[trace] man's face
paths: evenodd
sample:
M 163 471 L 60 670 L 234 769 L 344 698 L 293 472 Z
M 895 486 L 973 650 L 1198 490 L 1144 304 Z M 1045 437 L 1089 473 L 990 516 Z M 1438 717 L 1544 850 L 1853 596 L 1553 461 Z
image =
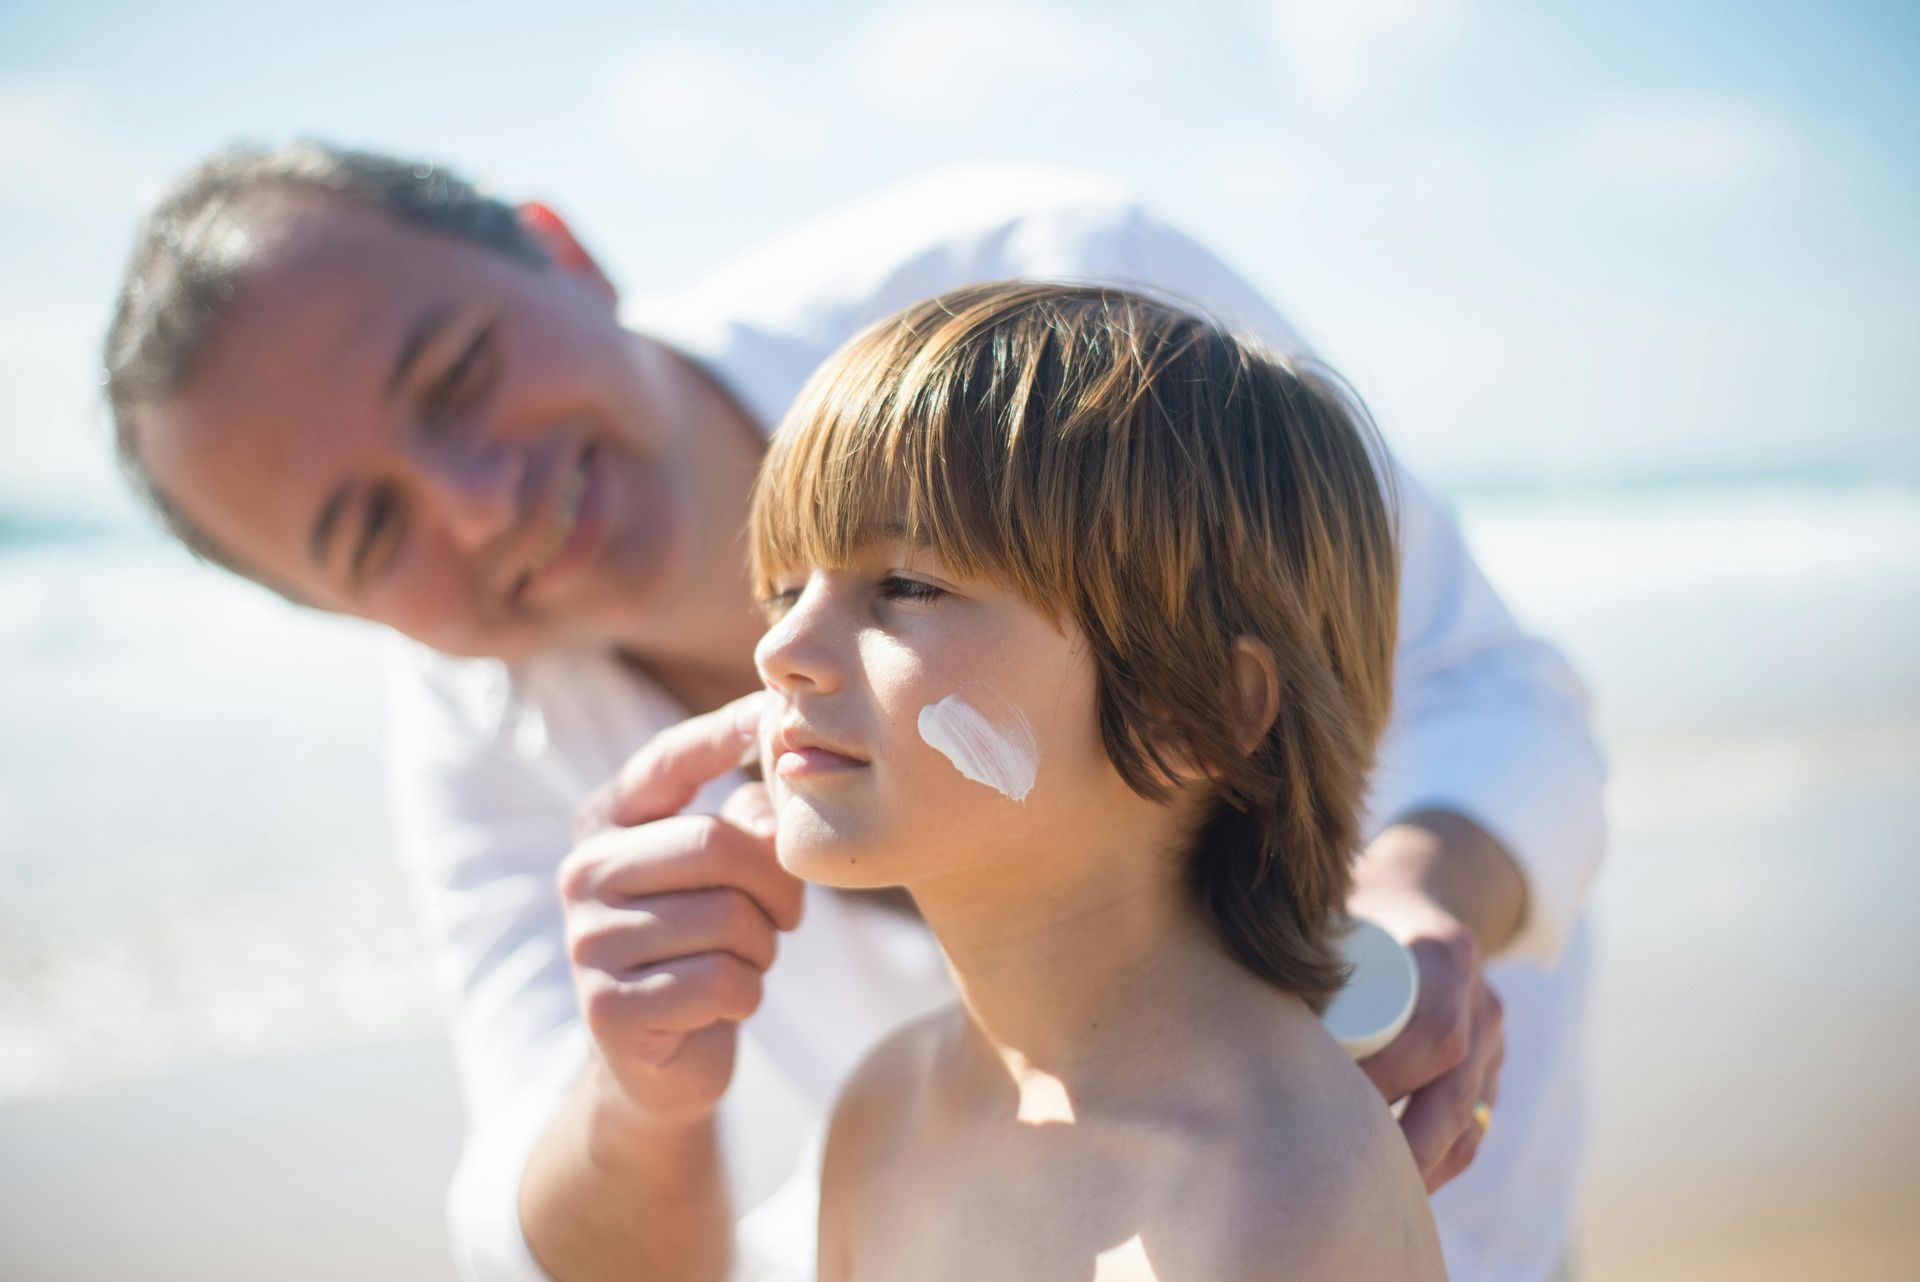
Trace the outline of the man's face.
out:
M 715 480 L 697 448 L 725 403 L 681 359 L 619 327 L 610 290 L 596 271 L 531 267 L 480 245 L 408 227 L 374 211 L 325 199 L 262 215 L 261 248 L 184 390 L 140 418 L 138 447 L 159 486 L 188 517 L 253 570 L 315 605 L 380 621 L 448 653 L 516 656 L 561 642 L 640 643 L 695 595 L 738 581 L 737 548 L 710 546 Z

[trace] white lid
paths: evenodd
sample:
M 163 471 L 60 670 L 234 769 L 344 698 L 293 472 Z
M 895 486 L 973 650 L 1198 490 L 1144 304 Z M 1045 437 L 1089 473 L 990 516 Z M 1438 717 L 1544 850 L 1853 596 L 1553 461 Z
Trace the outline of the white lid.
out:
M 1418 993 L 1418 973 L 1411 954 L 1381 926 L 1362 918 L 1350 918 L 1336 945 L 1343 960 L 1353 967 L 1350 979 L 1321 1016 L 1323 1024 L 1355 1060 L 1366 1058 L 1389 1045 L 1411 1019 Z

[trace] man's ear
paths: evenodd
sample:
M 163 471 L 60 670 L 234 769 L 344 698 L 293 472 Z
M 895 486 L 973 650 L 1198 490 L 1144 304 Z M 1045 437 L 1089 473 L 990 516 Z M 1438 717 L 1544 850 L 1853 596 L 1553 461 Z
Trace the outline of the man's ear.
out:
M 531 201 L 518 205 L 517 213 L 524 229 L 539 243 L 556 265 L 565 273 L 584 279 L 612 305 L 618 302 L 617 290 L 595 260 L 580 243 L 560 215 L 543 203 Z
M 1239 743 L 1242 752 L 1252 753 L 1271 729 L 1279 711 L 1282 694 L 1279 673 L 1271 651 L 1264 645 L 1247 636 L 1236 638 L 1234 660 L 1241 701 L 1242 729 Z

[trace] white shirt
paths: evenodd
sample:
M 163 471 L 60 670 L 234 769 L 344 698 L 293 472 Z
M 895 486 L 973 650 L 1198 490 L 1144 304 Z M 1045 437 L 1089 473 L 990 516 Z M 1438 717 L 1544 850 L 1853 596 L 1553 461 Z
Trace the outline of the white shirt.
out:
M 1550 1275 L 1568 1244 L 1581 1137 L 1579 1028 L 1588 958 L 1579 907 L 1604 845 L 1599 796 L 1603 768 L 1589 733 L 1584 688 L 1556 650 L 1521 633 L 1471 560 L 1451 520 L 1397 464 L 1403 560 L 1395 707 L 1373 786 L 1368 834 L 1422 805 L 1472 817 L 1511 852 L 1527 880 L 1529 915 L 1510 953 L 1486 972 L 1505 1004 L 1507 1048 L 1498 1116 L 1472 1167 L 1433 1200 L 1450 1273 L 1459 1282 L 1535 1282 Z M 406 645 L 397 654 L 392 746 L 403 852 L 453 1005 L 454 1047 L 470 1123 L 448 1202 L 456 1255 L 467 1276 L 487 1282 L 543 1278 L 519 1231 L 516 1190 L 529 1151 L 584 1061 L 587 1042 L 571 988 L 554 879 L 578 801 L 683 708 L 607 653 L 551 654 L 521 665 L 452 659 Z M 1301 346 L 1282 317 L 1220 261 L 1116 192 L 1086 179 L 1051 174 L 967 173 L 940 175 L 814 223 L 756 251 L 676 297 L 651 300 L 626 319 L 700 363 L 769 431 L 815 367 L 857 329 L 910 303 L 964 283 L 1012 277 L 1097 280 L 1171 295 L 1284 352 Z M 744 1024 L 739 1070 L 719 1114 L 736 1208 L 755 1210 L 742 1228 L 743 1272 L 798 1280 L 812 1277 L 811 1144 L 844 1077 L 889 1029 L 950 997 L 942 961 L 922 926 L 810 886 L 805 918 L 768 974 L 762 1008 Z M 724 780 L 701 799 L 713 804 L 735 780 Z

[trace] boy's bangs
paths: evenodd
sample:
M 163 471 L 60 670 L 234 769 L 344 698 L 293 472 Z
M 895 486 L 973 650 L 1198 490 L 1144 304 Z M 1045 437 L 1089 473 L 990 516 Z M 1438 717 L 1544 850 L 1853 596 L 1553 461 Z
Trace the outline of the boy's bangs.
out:
M 968 380 L 953 365 L 963 354 L 932 343 L 902 361 L 903 351 L 919 341 L 914 335 L 878 333 L 837 363 L 830 376 L 804 392 L 774 440 L 756 489 L 753 522 L 753 575 L 758 592 L 769 593 L 775 577 L 796 567 L 844 568 L 875 542 L 899 539 L 930 553 L 959 576 L 1002 576 L 1024 591 L 1028 586 L 1011 549 L 1029 541 L 1011 528 L 1008 503 L 1005 489 L 1011 478 L 1003 462 L 1007 447 L 989 438 L 994 428 L 956 400 Z

